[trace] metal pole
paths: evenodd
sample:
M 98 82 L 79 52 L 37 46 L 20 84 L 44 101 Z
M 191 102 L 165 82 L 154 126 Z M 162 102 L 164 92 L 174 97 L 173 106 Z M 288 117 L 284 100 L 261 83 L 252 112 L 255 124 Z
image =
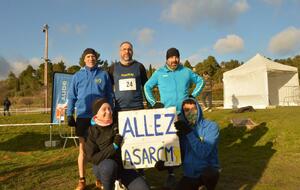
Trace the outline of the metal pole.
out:
M 45 43 L 44 58 L 45 62 L 44 69 L 44 80 L 45 96 L 45 113 L 47 113 L 48 103 L 48 60 L 49 62 L 48 55 L 48 31 L 49 27 L 46 23 L 43 28 L 43 32 L 45 33 Z

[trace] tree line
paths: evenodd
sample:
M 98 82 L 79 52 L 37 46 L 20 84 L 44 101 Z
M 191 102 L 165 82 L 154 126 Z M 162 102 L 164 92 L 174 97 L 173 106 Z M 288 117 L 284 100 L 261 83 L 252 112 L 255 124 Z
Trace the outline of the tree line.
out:
M 43 91 L 44 87 L 44 64 L 46 63 L 41 63 L 36 70 L 30 65 L 17 76 L 15 75 L 13 71 L 10 71 L 8 77 L 4 81 L 0 81 L 0 91 L 2 99 L 4 96 L 14 97 L 35 96 L 39 92 Z M 189 68 L 200 75 L 202 75 L 205 70 L 211 75 L 214 82 L 218 87 L 222 88 L 223 73 L 227 71 L 231 70 L 239 66 L 244 63 L 237 60 L 223 61 L 219 63 L 214 56 L 208 56 L 207 58 L 199 62 L 193 67 L 187 59 L 183 64 L 184 66 Z M 84 65 L 83 58 L 79 58 L 79 65 L 73 65 L 68 68 L 62 60 L 56 63 L 52 63 L 51 61 L 47 61 L 48 71 L 48 83 L 49 95 L 51 95 L 52 83 L 52 79 L 54 72 L 63 72 L 72 74 L 78 71 Z M 292 58 L 282 59 L 276 59 L 273 61 L 288 65 L 293 66 L 298 68 L 298 72 L 300 69 L 300 54 Z M 107 60 L 98 60 L 98 64 L 106 71 L 111 63 L 117 62 L 113 60 L 110 64 Z M 149 68 L 146 69 L 149 78 L 155 70 L 150 63 Z

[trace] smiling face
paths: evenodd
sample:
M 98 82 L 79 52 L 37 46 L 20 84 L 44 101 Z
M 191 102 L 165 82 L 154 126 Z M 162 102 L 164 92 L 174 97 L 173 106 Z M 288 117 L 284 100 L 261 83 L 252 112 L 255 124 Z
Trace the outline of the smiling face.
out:
M 108 121 L 112 120 L 112 111 L 111 107 L 108 103 L 104 103 L 99 109 L 96 115 L 97 118 L 102 121 Z
M 130 63 L 131 63 L 133 54 L 133 48 L 131 44 L 129 43 L 125 43 L 127 42 L 123 43 L 120 47 L 120 53 L 119 51 L 121 62 L 121 63 L 127 65 Z
M 96 65 L 96 56 L 93 54 L 86 54 L 84 58 L 85 65 L 90 68 L 91 68 Z
M 176 69 L 178 66 L 180 62 L 180 58 L 176 56 L 172 56 L 168 58 L 166 62 L 166 63 L 170 69 L 175 70 L 176 70 Z

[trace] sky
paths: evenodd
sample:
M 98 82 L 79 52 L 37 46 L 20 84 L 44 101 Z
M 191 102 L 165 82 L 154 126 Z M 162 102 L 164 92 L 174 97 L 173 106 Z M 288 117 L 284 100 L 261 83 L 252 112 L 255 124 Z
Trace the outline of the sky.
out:
M 45 35 L 42 31 L 44 24 L 49 24 L 49 38 L 48 57 L 53 63 L 63 60 L 67 67 L 78 64 L 80 56 L 85 48 L 93 48 L 101 54 L 100 59 L 111 61 L 119 60 L 119 46 L 122 41 L 131 41 L 134 49 L 134 59 L 143 63 L 147 69 L 151 65 L 156 68 L 165 65 L 165 55 L 168 48 L 175 47 L 180 51 L 181 61 L 189 60 L 194 65 L 211 55 L 215 57 L 219 63 L 233 59 L 244 62 L 259 53 L 272 59 L 282 59 L 300 54 L 300 0 L 25 0 L 0 0 L 0 80 L 5 79 L 11 70 L 17 75 L 30 64 L 35 68 L 43 62 L 45 43 Z

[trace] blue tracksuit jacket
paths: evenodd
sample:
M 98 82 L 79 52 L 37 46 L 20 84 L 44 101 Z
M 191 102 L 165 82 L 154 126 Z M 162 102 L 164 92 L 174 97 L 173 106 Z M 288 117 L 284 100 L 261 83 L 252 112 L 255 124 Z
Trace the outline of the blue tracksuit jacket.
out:
M 201 107 L 195 99 L 193 99 L 196 103 L 198 111 L 198 116 L 197 121 L 195 126 L 193 126 L 193 131 L 187 134 L 188 135 L 183 135 L 179 137 L 180 141 L 180 145 L 182 158 L 182 163 L 184 171 L 184 176 L 194 178 L 198 178 L 202 174 L 204 169 L 209 166 L 219 169 L 218 151 L 219 129 L 218 125 L 214 122 L 204 119 L 202 113 Z M 185 118 L 183 115 L 183 120 L 187 122 Z
M 107 72 L 98 67 L 98 65 L 93 66 L 95 67 L 90 68 L 85 66 L 75 73 L 72 79 L 68 93 L 68 100 L 67 115 L 69 116 L 74 113 L 75 106 L 77 110 L 76 113 L 77 117 L 82 118 L 92 118 L 92 105 L 96 98 L 107 98 L 112 106 L 113 96 L 112 85 L 109 76 Z
M 189 88 L 192 83 L 196 84 L 195 88 L 191 95 L 194 97 L 198 96 L 202 90 L 204 86 L 204 82 L 202 78 L 198 75 L 188 68 L 183 66 L 180 64 L 175 71 L 169 70 L 166 65 L 157 70 L 151 77 L 144 86 L 144 90 L 145 96 L 148 102 L 153 106 L 156 101 L 153 95 L 152 90 L 155 86 L 158 86 L 160 97 L 160 101 L 164 104 L 165 108 L 175 106 L 176 108 L 177 114 L 181 113 L 181 107 L 182 101 L 189 97 Z

